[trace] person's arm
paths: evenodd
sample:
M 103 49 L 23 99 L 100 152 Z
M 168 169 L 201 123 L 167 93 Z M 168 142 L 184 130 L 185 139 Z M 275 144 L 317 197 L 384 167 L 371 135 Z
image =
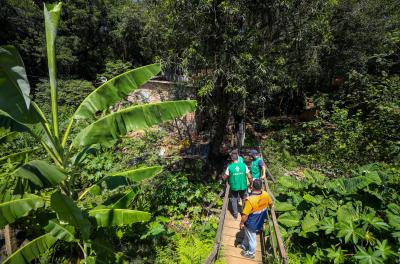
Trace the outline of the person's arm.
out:
M 262 169 L 262 173 L 261 178 L 264 179 L 266 178 L 266 166 L 264 161 L 262 160 L 260 160 L 260 165 Z
M 244 207 L 242 211 L 241 218 L 240 226 L 239 226 L 241 230 L 244 226 L 244 225 L 248 218 L 248 215 L 251 213 L 252 207 L 249 201 L 249 200 L 246 199 Z
M 229 177 L 229 172 L 228 168 L 227 168 L 223 177 L 224 180 L 227 180 Z
M 251 188 L 252 184 L 253 179 L 250 173 L 250 171 L 247 166 L 246 164 L 246 175 L 249 181 L 250 186 Z
M 247 221 L 248 215 L 243 215 L 241 216 L 240 229 L 243 229 L 245 222 Z

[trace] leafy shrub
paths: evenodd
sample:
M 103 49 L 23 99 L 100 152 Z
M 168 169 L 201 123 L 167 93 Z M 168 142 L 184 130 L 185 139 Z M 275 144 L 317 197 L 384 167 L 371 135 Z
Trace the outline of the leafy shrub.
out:
M 400 181 L 398 177 L 399 169 L 383 164 L 370 164 L 353 171 L 352 177 L 347 178 L 341 177 L 333 180 L 319 172 L 308 169 L 304 170 L 304 178 L 299 179 L 289 176 L 283 176 L 279 178 L 275 193 L 277 200 L 276 211 L 280 212 L 278 222 L 285 227 L 284 235 L 291 239 L 287 242 L 290 251 L 303 253 L 303 263 L 315 263 L 324 262 L 343 263 L 348 262 L 373 263 L 394 262 L 398 255 L 395 250 L 400 246 L 399 236 L 400 224 L 400 197 L 395 192 Z

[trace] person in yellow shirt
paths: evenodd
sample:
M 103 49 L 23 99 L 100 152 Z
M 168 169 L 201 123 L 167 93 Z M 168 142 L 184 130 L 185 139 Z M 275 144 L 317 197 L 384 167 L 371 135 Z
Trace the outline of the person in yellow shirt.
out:
M 264 191 L 262 191 L 262 181 L 259 179 L 253 179 L 253 189 L 249 196 L 246 198 L 244 207 L 241 218 L 240 229 L 244 228 L 245 236 L 244 240 L 240 246 L 243 250 L 241 253 L 242 256 L 253 259 L 255 258 L 256 246 L 257 246 L 256 235 L 258 231 L 263 229 L 264 220 L 267 213 L 267 208 L 271 206 L 273 202 L 270 196 Z

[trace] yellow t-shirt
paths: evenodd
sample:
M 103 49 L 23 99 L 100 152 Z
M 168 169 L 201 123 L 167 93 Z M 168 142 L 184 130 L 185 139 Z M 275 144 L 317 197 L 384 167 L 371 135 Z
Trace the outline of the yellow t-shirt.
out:
M 271 197 L 264 191 L 263 190 L 261 194 L 253 194 L 255 195 L 250 194 L 250 196 L 246 199 L 244 208 L 242 213 L 246 215 L 250 215 L 252 213 L 258 212 L 263 210 L 265 209 L 273 203 Z
M 249 215 L 245 223 L 246 227 L 252 232 L 256 232 L 262 229 L 264 224 L 264 220 L 267 213 L 267 207 L 272 205 L 272 200 L 270 196 L 265 191 L 261 191 L 263 192 L 259 194 L 251 193 L 249 197 L 246 199 L 244 208 L 242 214 Z

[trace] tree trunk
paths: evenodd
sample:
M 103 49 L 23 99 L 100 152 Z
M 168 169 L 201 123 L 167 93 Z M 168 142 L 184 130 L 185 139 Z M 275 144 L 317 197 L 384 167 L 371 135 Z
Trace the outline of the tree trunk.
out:
M 13 253 L 16 248 L 16 239 L 15 232 L 11 225 L 6 225 L 4 229 L 4 233 L 6 252 L 9 257 L 12 253 Z

